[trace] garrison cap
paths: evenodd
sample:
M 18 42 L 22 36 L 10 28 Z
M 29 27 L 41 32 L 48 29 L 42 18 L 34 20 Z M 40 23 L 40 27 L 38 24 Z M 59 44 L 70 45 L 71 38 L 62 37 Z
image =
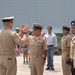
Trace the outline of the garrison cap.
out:
M 63 26 L 63 30 L 68 30 L 69 32 L 70 29 L 71 28 L 65 25 Z
M 71 21 L 71 26 L 75 26 L 75 20 L 73 21 Z
M 8 22 L 13 21 L 14 17 L 13 16 L 11 17 L 6 17 L 1 19 L 3 23 L 4 22 Z
M 33 25 L 33 29 L 41 29 L 39 30 L 43 29 L 42 25 L 37 23 L 34 23 Z

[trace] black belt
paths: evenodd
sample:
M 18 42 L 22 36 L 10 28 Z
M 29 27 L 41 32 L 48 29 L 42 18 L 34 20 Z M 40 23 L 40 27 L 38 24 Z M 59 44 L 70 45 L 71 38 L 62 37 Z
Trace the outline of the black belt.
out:
M 46 45 L 49 47 L 53 47 L 55 45 Z

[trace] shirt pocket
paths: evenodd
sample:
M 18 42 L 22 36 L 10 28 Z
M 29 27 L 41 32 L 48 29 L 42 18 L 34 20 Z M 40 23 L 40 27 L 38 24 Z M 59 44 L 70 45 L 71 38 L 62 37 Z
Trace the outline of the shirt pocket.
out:
M 67 45 L 66 40 L 65 39 L 61 41 L 61 45 L 64 49 Z
M 36 44 L 37 42 L 37 46 L 42 46 L 42 41 L 37 41 Z

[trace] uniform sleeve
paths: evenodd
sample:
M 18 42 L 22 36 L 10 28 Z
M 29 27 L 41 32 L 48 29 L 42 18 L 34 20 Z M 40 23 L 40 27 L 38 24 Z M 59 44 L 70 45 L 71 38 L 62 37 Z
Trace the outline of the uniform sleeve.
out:
M 71 42 L 70 51 L 70 56 L 72 60 L 74 56 L 75 46 L 73 43 L 73 39 Z
M 57 47 L 58 46 L 57 41 L 57 37 L 58 36 L 54 35 L 54 41 L 55 39 L 54 47 Z
M 43 50 L 48 50 L 47 44 L 45 39 L 44 37 L 43 44 Z
M 74 46 L 75 44 L 75 37 L 74 37 L 72 43 L 73 41 Z
M 20 36 L 15 32 L 11 34 L 15 43 L 21 46 L 22 46 L 24 42 Z
M 67 47 L 70 47 L 70 45 L 72 38 L 70 36 L 67 40 Z
M 47 43 L 46 35 L 45 33 L 44 37 Z

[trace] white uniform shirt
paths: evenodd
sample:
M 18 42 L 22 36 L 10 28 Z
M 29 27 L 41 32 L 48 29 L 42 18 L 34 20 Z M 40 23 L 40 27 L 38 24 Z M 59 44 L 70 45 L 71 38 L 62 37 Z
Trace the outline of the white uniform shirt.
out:
M 57 38 L 55 34 L 54 33 L 48 34 L 50 33 L 46 33 L 45 36 L 44 36 L 47 42 L 47 45 L 54 45 L 54 47 L 57 47 Z

